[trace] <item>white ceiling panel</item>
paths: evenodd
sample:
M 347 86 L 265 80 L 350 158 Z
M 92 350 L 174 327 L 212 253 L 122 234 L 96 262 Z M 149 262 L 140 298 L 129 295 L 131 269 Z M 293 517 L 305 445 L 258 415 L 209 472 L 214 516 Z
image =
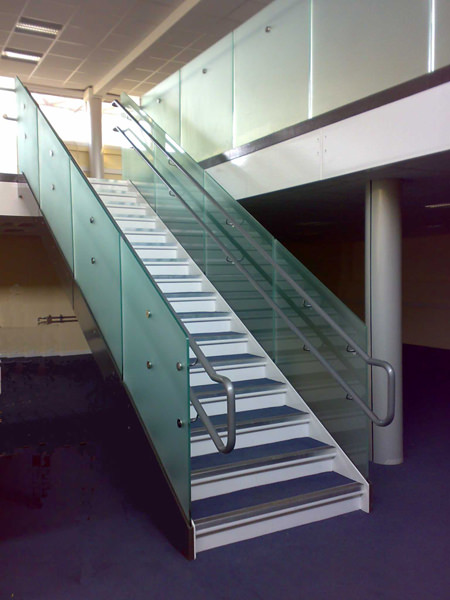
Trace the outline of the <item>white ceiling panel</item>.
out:
M 213 44 L 247 18 L 267 4 L 269 0 L 0 0 L 0 47 L 11 46 L 23 51 L 43 53 L 38 66 L 0 58 L 0 75 L 12 76 L 18 73 L 32 90 L 34 85 L 53 87 L 56 93 L 65 88 L 78 89 L 81 96 L 86 87 L 92 86 L 96 92 L 106 97 L 109 93 L 116 94 L 121 85 L 123 91 L 138 94 L 146 92 Z M 13 30 L 20 16 L 62 24 L 62 29 L 55 40 L 30 34 L 18 34 Z

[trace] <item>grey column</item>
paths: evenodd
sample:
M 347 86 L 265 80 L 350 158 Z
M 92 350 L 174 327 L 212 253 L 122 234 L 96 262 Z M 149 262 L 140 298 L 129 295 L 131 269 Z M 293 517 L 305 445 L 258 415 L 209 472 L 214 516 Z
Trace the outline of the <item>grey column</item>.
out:
M 90 176 L 96 178 L 103 178 L 104 172 L 102 149 L 102 99 L 98 96 L 94 96 L 92 87 L 88 87 L 84 95 L 84 99 L 87 104 L 90 120 L 90 143 L 89 147 L 90 169 Z
M 396 376 L 396 414 L 392 424 L 384 428 L 373 426 L 372 439 L 372 455 L 373 461 L 380 464 L 393 465 L 403 462 L 402 368 L 401 289 L 401 225 L 400 202 L 400 182 L 396 180 L 379 180 L 368 183 L 366 194 L 366 318 L 369 340 L 369 354 L 373 357 L 386 360 L 393 366 Z M 386 376 L 380 368 L 373 368 L 370 376 L 372 405 L 375 413 L 383 417 L 386 413 L 387 397 Z

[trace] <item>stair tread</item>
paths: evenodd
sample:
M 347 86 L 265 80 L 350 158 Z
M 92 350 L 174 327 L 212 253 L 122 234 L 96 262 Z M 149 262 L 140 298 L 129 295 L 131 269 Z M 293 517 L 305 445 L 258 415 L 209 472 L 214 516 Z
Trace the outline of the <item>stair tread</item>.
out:
M 194 291 L 192 292 L 174 292 L 166 293 L 165 296 L 169 299 L 173 300 L 174 299 L 187 299 L 200 298 L 204 299 L 206 298 L 215 299 L 217 295 L 211 292 Z
M 247 334 L 239 332 L 229 331 L 224 332 L 215 332 L 207 333 L 209 332 L 192 334 L 192 337 L 198 342 L 208 341 L 233 340 L 244 340 L 247 338 Z
M 179 274 L 173 275 L 168 274 L 166 275 L 155 275 L 154 280 L 158 282 L 173 282 L 178 280 L 183 281 L 202 281 L 202 277 L 195 275 L 177 275 Z
M 237 412 L 236 415 L 236 424 L 237 428 L 249 427 L 254 426 L 259 426 L 270 423 L 278 423 L 290 421 L 294 421 L 300 418 L 305 417 L 308 413 L 285 405 Z M 227 414 L 220 414 L 209 417 L 218 432 L 227 428 Z M 191 437 L 204 435 L 207 431 L 199 417 L 191 423 Z
M 211 318 L 222 318 L 227 317 L 231 318 L 231 314 L 229 312 L 219 311 L 194 311 L 190 312 L 181 312 L 177 313 L 181 320 L 198 319 L 202 319 L 210 317 Z
M 278 508 L 283 508 L 283 504 L 291 503 L 300 504 L 306 501 L 313 501 L 320 498 L 320 496 L 328 492 L 327 497 L 360 490 L 362 486 L 354 481 L 337 473 L 330 471 L 299 478 L 255 487 L 204 499 L 193 501 L 191 513 L 193 518 L 196 523 L 201 520 L 204 526 L 219 518 L 228 515 L 236 518 L 250 516 L 248 513 L 271 503 L 278 503 Z
M 240 353 L 240 354 L 209 356 L 208 361 L 214 366 L 223 366 L 244 364 L 257 363 L 264 363 L 265 365 L 266 359 L 264 356 L 259 356 L 248 353 Z M 190 366 L 196 366 L 197 358 L 190 358 Z M 198 364 L 199 368 L 202 368 L 201 364 Z
M 155 249 L 159 248 L 160 249 L 166 249 L 168 248 L 173 249 L 177 248 L 177 245 L 173 243 L 157 242 L 134 242 L 133 245 L 136 249 L 144 249 L 148 248 Z M 156 232 L 160 235 L 161 235 L 161 232 Z
M 307 437 L 301 437 L 292 439 L 238 449 L 228 454 L 224 454 L 216 452 L 209 454 L 202 455 L 191 458 L 191 472 L 193 478 L 213 472 L 234 470 L 239 467 L 243 467 L 256 466 L 260 463 L 264 464 L 268 461 L 272 463 L 295 459 L 305 453 L 314 452 L 321 450 L 331 449 L 332 447 L 313 438 Z
M 283 382 L 277 381 L 267 378 L 259 378 L 250 380 L 238 381 L 234 382 L 234 387 L 236 396 L 243 394 L 249 394 L 264 391 L 271 391 L 277 389 L 282 389 L 286 386 Z M 225 396 L 223 385 L 218 383 L 216 384 L 210 384 L 195 386 L 191 388 L 196 395 L 198 399 L 209 397 L 218 397 Z
M 189 260 L 182 258 L 146 258 L 144 259 L 143 260 L 144 264 L 148 265 L 149 264 L 160 264 L 164 263 L 173 264 L 177 263 L 180 264 L 189 264 Z

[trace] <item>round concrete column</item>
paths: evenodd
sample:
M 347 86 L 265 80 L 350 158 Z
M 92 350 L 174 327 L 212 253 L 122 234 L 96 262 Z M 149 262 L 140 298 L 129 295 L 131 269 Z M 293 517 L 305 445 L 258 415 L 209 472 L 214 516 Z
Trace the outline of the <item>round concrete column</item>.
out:
M 87 104 L 90 118 L 90 144 L 89 148 L 90 168 L 90 176 L 94 178 L 103 178 L 104 172 L 102 149 L 102 101 L 101 97 L 95 96 L 94 97 L 92 87 L 88 87 L 83 98 Z
M 366 318 L 369 340 L 369 354 L 373 357 L 388 361 L 394 367 L 396 378 L 396 414 L 392 424 L 384 428 L 373 426 L 372 439 L 372 457 L 374 462 L 389 465 L 400 464 L 403 460 L 402 368 L 401 293 L 401 225 L 400 202 L 400 182 L 396 180 L 379 180 L 368 183 L 366 194 Z M 374 367 L 370 375 L 372 405 L 375 413 L 382 418 L 386 414 L 387 398 L 386 375 L 382 369 Z

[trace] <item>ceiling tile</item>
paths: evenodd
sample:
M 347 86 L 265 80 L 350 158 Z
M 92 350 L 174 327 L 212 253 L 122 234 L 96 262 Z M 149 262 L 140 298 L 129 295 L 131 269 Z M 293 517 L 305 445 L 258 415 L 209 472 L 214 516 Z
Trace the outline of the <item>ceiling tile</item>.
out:
M 53 43 L 52 39 L 31 35 L 16 33 L 12 33 L 12 34 L 8 42 L 8 46 L 18 49 L 22 49 L 27 50 L 32 52 L 45 53 Z
M 32 76 L 43 77 L 47 77 L 55 79 L 59 79 L 63 81 L 67 79 L 71 75 L 73 71 L 69 69 L 60 68 L 48 67 L 44 64 L 42 64 L 37 66 Z
M 201 4 L 201 9 L 204 14 L 214 16 L 220 18 L 227 16 L 233 11 L 238 8 L 247 3 L 245 0 L 226 0 L 225 2 L 222 0 L 203 0 Z
M 100 48 L 116 50 L 120 52 L 127 51 L 129 48 L 134 46 L 136 42 L 129 36 L 122 34 L 118 34 L 114 32 L 108 35 L 100 44 Z
M 1 0 L 0 4 L 2 12 L 8 13 L 13 13 L 18 15 L 21 13 L 24 6 L 27 0 Z
M 75 58 L 70 57 L 66 57 L 55 55 L 50 53 L 42 59 L 40 64 L 45 66 L 48 69 L 54 68 L 55 69 L 64 69 L 70 71 L 72 71 L 78 67 L 80 63 L 80 60 Z
M 51 49 L 51 53 L 55 55 L 73 57 L 73 58 L 84 59 L 92 51 L 91 47 L 79 44 L 69 42 L 57 41 L 53 45 Z
M 152 57 L 166 59 L 171 59 L 179 53 L 181 49 L 177 47 L 170 45 L 157 42 L 149 48 L 149 52 Z
M 3 46 L 8 38 L 9 34 L 9 32 L 0 30 L 0 46 Z
M 137 59 L 129 66 L 132 68 L 140 68 L 147 69 L 151 71 L 154 71 L 163 66 L 168 60 L 163 58 L 158 58 L 150 56 L 150 50 L 148 50 Z
M 23 16 L 56 23 L 64 24 L 72 15 L 78 11 L 78 7 L 73 4 L 68 4 L 52 1 L 54 0 L 33 0 L 26 5 Z
M 86 45 L 93 47 L 98 44 L 98 36 L 95 31 L 69 25 L 63 30 L 58 39 L 60 41 L 64 41 L 78 43 Z
M 102 7 L 96 8 L 94 6 L 90 5 L 88 9 L 77 12 L 70 21 L 70 25 L 80 27 L 87 28 L 91 30 L 96 28 L 100 23 L 102 27 L 102 31 L 111 29 L 116 26 L 118 19 L 122 18 L 110 13 L 109 9 L 101 8 Z
M 8 31 L 14 28 L 16 23 L 18 19 L 17 15 L 9 13 L 1 12 L 0 13 L 0 25 L 3 31 L 4 30 L 8 30 Z M 2 8 L 1 4 L 0 8 Z

